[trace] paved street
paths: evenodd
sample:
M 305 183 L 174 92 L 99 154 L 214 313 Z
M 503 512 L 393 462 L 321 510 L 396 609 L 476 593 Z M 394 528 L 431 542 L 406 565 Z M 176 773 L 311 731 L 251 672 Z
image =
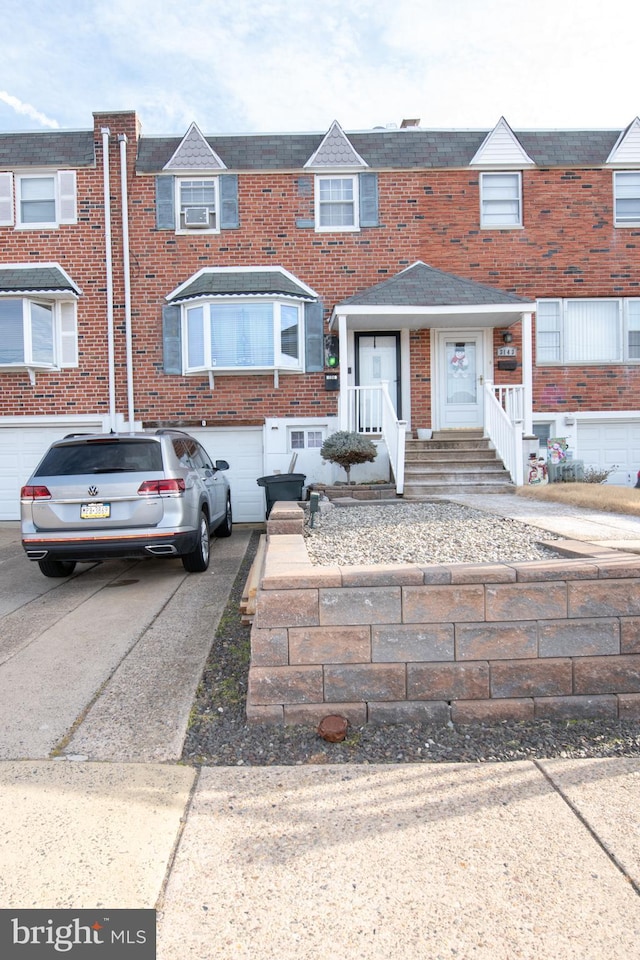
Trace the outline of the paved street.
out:
M 0 524 L 0 759 L 46 758 L 58 755 L 77 756 L 91 760 L 162 761 L 179 759 L 193 698 L 216 627 L 246 549 L 251 530 L 237 528 L 229 540 L 212 540 L 211 566 L 205 574 L 187 575 L 179 560 L 120 561 L 94 565 L 80 564 L 70 580 L 45 579 L 37 565 L 27 560 L 20 545 L 18 524 Z

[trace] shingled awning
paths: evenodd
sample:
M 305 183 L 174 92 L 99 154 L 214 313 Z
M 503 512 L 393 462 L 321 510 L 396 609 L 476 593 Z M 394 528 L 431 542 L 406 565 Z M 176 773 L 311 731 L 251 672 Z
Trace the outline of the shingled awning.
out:
M 0 294 L 28 295 L 39 294 L 57 295 L 68 294 L 79 296 L 82 292 L 80 288 L 57 263 L 41 264 L 9 265 L 0 267 Z
M 217 268 L 204 268 L 186 281 L 168 295 L 165 299 L 170 303 L 178 303 L 197 298 L 224 297 L 270 296 L 277 297 L 292 297 L 306 301 L 316 300 L 317 296 L 312 289 L 282 268 L 249 269 Z

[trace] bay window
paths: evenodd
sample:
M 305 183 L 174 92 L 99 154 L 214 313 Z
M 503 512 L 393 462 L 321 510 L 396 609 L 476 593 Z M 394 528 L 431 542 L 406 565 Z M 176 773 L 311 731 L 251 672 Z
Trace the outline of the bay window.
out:
M 0 298 L 0 366 L 47 368 L 77 365 L 76 316 L 74 302 L 40 300 L 27 298 Z
M 257 298 L 228 301 L 210 301 L 186 307 L 185 351 L 187 372 L 203 370 L 221 371 L 260 370 L 301 370 L 302 360 L 300 346 L 300 306 L 279 301 Z

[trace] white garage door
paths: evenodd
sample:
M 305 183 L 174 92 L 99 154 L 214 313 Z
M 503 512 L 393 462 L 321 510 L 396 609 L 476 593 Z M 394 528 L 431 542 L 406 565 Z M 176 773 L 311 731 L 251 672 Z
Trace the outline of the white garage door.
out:
M 263 428 L 250 427 L 222 428 L 191 428 L 187 429 L 205 448 L 213 460 L 224 459 L 230 463 L 230 469 L 227 474 L 231 486 L 233 518 L 236 523 L 264 522 L 266 512 L 263 488 L 257 485 L 257 479 L 264 474 L 263 463 Z
M 52 442 L 75 430 L 86 432 L 101 430 L 101 420 L 91 423 L 84 422 L 80 424 L 67 421 L 54 425 L 50 423 L 42 424 L 31 422 L 26 425 L 15 426 L 15 420 L 11 426 L 3 426 L 0 420 L 0 520 L 17 520 L 20 515 L 20 489 Z
M 640 421 L 584 421 L 580 420 L 577 424 L 577 456 L 584 461 L 585 467 L 589 466 L 600 469 L 615 469 L 606 482 L 618 485 L 634 486 L 640 466 Z

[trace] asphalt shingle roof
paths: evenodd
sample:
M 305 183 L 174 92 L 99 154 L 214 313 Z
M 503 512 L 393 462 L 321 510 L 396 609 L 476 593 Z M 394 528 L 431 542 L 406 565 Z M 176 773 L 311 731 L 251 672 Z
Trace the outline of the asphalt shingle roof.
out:
M 309 300 L 314 299 L 304 287 L 280 271 L 206 271 L 198 275 L 177 294 L 169 298 L 171 302 L 176 303 L 202 296 L 288 295 Z
M 77 293 L 78 289 L 64 273 L 62 269 L 54 265 L 44 265 L 23 268 L 9 267 L 0 267 L 0 293 L 22 293 L 27 292 L 36 293 L 67 291 Z
M 518 296 L 472 281 L 464 279 L 429 266 L 421 262 L 417 262 L 389 279 L 365 289 L 342 301 L 340 305 L 384 306 L 430 307 L 443 306 L 514 305 L 529 302 Z
M 489 132 L 468 130 L 385 129 L 346 134 L 355 150 L 372 169 L 418 169 L 463 168 L 468 166 Z M 323 140 L 323 134 L 293 134 L 240 135 L 207 137 L 207 142 L 230 171 L 265 170 L 301 170 Z M 537 166 L 591 167 L 604 165 L 621 132 L 617 130 L 545 131 L 514 132 L 526 152 Z M 137 169 L 139 173 L 159 173 L 181 143 L 181 138 L 143 138 L 139 142 Z
M 42 167 L 69 168 L 95 166 L 95 151 L 92 131 L 35 132 L 0 134 L 0 169 L 35 166 Z

